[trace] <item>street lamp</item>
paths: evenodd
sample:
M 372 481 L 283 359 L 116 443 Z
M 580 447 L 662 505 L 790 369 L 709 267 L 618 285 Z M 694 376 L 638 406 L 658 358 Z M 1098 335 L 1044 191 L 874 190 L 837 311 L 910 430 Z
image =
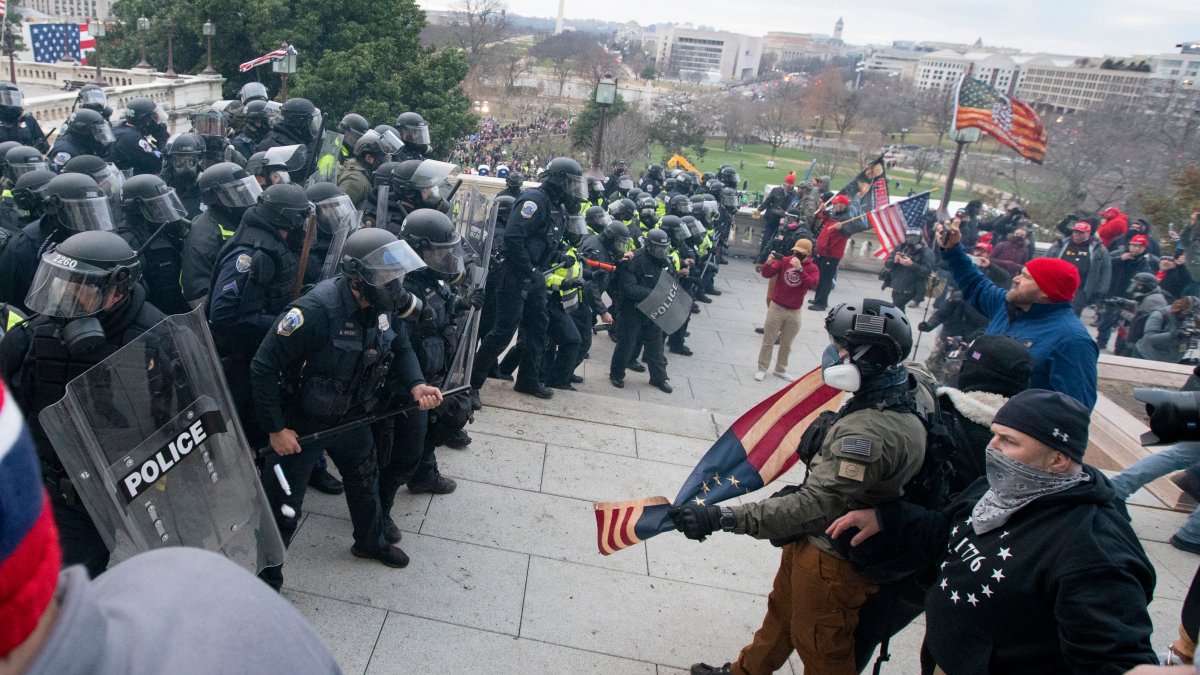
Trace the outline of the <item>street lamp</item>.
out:
M 5 21 L 3 39 L 4 53 L 9 57 L 10 73 L 10 79 L 12 84 L 16 85 L 15 58 L 15 37 L 12 30 L 12 24 Z
M 98 86 L 103 87 L 107 85 L 102 72 L 101 49 L 101 39 L 106 35 L 105 23 L 94 16 L 89 23 L 88 27 L 90 36 L 95 38 L 95 47 L 96 75 L 93 83 Z
M 145 37 L 150 28 L 150 20 L 144 16 L 140 16 L 137 20 L 136 25 L 137 32 L 140 38 L 141 60 L 135 67 L 142 69 L 152 69 L 153 67 L 146 59 L 146 42 Z
M 907 133 L 909 133 L 909 129 L 906 127 L 900 129 L 901 137 L 901 145 L 903 145 L 904 144 Z
M 168 63 L 166 72 L 162 76 L 166 78 L 179 78 L 173 67 L 173 41 L 175 33 L 175 26 L 172 18 L 168 18 L 166 24 L 166 30 L 168 45 Z
M 206 68 L 200 73 L 203 75 L 216 75 L 217 73 L 212 65 L 212 42 L 213 38 L 216 34 L 215 24 L 207 19 L 203 26 L 203 34 L 206 38 L 207 42 L 207 63 Z
M 272 62 L 272 71 L 279 74 L 281 78 L 281 84 L 280 97 L 282 101 L 286 101 L 288 97 L 287 92 L 287 83 L 288 75 L 296 73 L 296 52 L 286 42 L 283 46 L 286 50 L 284 57 Z
M 617 89 L 617 83 L 610 72 L 605 72 L 597 84 L 594 100 L 601 109 L 596 145 L 596 149 L 593 155 L 593 168 L 602 169 L 603 141 L 607 110 L 615 101 Z

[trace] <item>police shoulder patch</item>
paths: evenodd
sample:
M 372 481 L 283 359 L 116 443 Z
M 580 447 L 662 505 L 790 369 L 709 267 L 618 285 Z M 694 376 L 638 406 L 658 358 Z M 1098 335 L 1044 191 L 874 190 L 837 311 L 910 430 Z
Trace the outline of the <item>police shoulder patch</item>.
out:
M 380 313 L 378 316 L 377 322 L 379 331 L 383 332 L 387 332 L 391 327 L 390 321 L 387 314 Z
M 60 152 L 56 153 L 52 159 L 52 163 L 57 166 L 61 166 L 71 159 L 71 155 L 66 152 Z
M 528 219 L 532 218 L 538 209 L 537 203 L 532 201 L 527 201 L 523 203 L 520 213 L 522 217 Z
M 289 336 L 304 323 L 304 317 L 302 311 L 298 308 L 293 307 L 281 318 L 277 327 L 277 334 L 284 336 Z
M 235 261 L 235 269 L 240 273 L 246 273 L 251 269 L 253 258 L 248 254 L 244 253 L 238 255 Z
M 143 138 L 139 140 L 139 146 L 146 152 L 150 153 L 154 152 L 154 148 L 147 139 Z

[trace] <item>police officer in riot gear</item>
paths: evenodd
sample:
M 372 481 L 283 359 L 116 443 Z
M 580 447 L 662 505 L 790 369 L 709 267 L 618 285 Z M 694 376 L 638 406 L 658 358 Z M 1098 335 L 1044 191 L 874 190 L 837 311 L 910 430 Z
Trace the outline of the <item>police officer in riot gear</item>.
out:
M 120 200 L 122 187 L 125 181 L 125 175 L 110 162 L 101 157 L 93 155 L 82 155 L 71 158 L 62 168 L 62 173 L 81 173 L 90 176 L 104 192 L 109 201 L 114 227 L 119 227 L 123 221 L 123 211 Z
M 70 480 L 40 422 L 38 413 L 64 396 L 67 384 L 162 320 L 164 316 L 146 300 L 146 290 L 138 284 L 141 263 L 133 250 L 116 233 L 88 230 L 51 245 L 41 259 L 27 302 L 30 310 L 40 315 L 11 329 L 0 343 L 0 374 L 7 381 L 28 422 L 38 450 L 58 532 L 65 565 L 84 564 L 92 577 L 106 570 L 110 552 Z
M 254 154 L 258 145 L 263 141 L 270 129 L 269 120 L 268 105 L 267 101 L 257 100 L 245 105 L 235 118 L 238 129 L 231 140 L 233 148 L 241 155 L 247 158 Z
M 44 156 L 35 148 L 24 145 L 18 145 L 5 152 L 6 177 L 14 182 L 23 174 L 33 170 L 50 168 Z
M 593 234 L 585 239 L 579 248 L 582 255 L 587 259 L 610 265 L 615 265 L 633 256 L 629 248 L 631 241 L 627 228 L 619 222 L 609 220 L 598 234 Z M 591 312 L 592 320 L 588 327 L 594 324 L 595 318 L 600 318 L 601 322 L 611 327 L 614 319 L 603 297 L 610 289 L 610 284 L 616 273 L 599 268 L 585 266 L 583 270 L 584 285 L 583 294 L 585 305 Z M 610 295 L 615 295 L 615 286 Z
M 199 174 L 202 169 L 205 151 L 205 143 L 202 137 L 193 133 L 184 133 L 171 138 L 166 145 L 161 177 L 175 192 L 183 204 L 189 218 L 194 218 L 200 211 L 199 189 L 197 183 Z
M 24 303 L 42 254 L 49 247 L 60 243 L 73 234 L 95 230 L 112 231 L 115 227 L 108 197 L 91 177 L 81 174 L 64 174 L 55 177 L 45 184 L 42 202 L 43 216 L 24 227 L 19 234 L 11 239 L 0 255 L 0 303 L 14 304 L 25 312 L 27 308 Z
M 242 154 L 227 137 L 230 124 L 230 114 L 207 105 L 192 115 L 191 120 L 194 134 L 200 137 L 203 143 L 202 158 L 198 172 L 220 162 L 232 162 L 244 166 L 248 157 Z
M 306 283 L 316 283 L 320 278 L 333 237 L 339 230 L 358 226 L 358 213 L 348 196 L 333 183 L 317 182 L 305 189 L 308 199 L 313 203 L 317 223 L 316 236 L 312 245 L 305 277 Z
M 343 249 L 342 274 L 322 282 L 293 302 L 274 322 L 250 364 L 255 410 L 260 424 L 269 434 L 271 449 L 263 464 L 263 482 L 285 544 L 289 544 L 300 523 L 304 493 L 311 470 L 323 452 L 327 452 L 342 474 L 353 530 L 352 555 L 398 568 L 408 565 L 408 556 L 384 532 L 379 490 L 379 471 L 369 425 L 349 429 L 324 441 L 301 444 L 298 438 L 383 409 L 390 381 L 405 391 L 404 402 L 416 401 L 422 411 L 441 403 L 441 391 L 425 383 L 408 338 L 408 325 L 396 319 L 396 308 L 406 303 L 403 277 L 422 264 L 410 247 L 385 230 L 364 227 L 349 236 Z M 282 585 L 282 566 L 264 570 L 260 577 L 277 589 Z M 286 495 L 273 472 L 280 465 L 293 493 Z M 291 507 L 285 515 L 282 505 Z
M 402 161 L 416 159 L 427 159 L 430 151 L 430 135 L 428 126 L 422 116 L 415 112 L 404 112 L 396 118 L 395 125 L 400 139 L 403 143 L 403 148 L 396 153 L 395 160 Z
M 671 263 L 669 258 L 670 236 L 656 227 L 648 232 L 641 248 L 636 251 L 631 258 L 622 262 L 618 267 L 616 293 L 619 318 L 617 341 L 610 365 L 610 381 L 614 387 L 623 388 L 626 369 L 640 348 L 650 375 L 650 383 L 668 394 L 673 391 L 667 376 L 663 331 L 637 308 L 637 304 L 649 296 L 656 285 L 664 269 L 668 269 Z
M 255 149 L 261 152 L 277 146 L 302 145 L 306 150 L 306 163 L 302 168 L 292 171 L 292 182 L 302 184 L 315 170 L 323 121 L 322 113 L 310 100 L 303 98 L 291 98 L 284 102 L 280 110 L 280 118 L 272 123 L 271 130 Z
M 168 118 L 162 106 L 145 97 L 138 97 L 129 100 L 123 113 L 123 121 L 111 130 L 115 140 L 109 149 L 108 159 L 123 171 L 132 170 L 135 175 L 148 174 L 159 175 L 162 167 L 162 152 L 169 138 L 166 122 Z M 77 111 L 77 116 L 84 111 Z
M 183 245 L 181 261 L 181 282 L 184 300 L 195 307 L 208 296 L 218 253 L 226 241 L 233 236 L 247 209 L 257 203 L 262 190 L 257 181 L 241 167 L 231 161 L 213 165 L 203 171 L 197 180 L 199 199 L 206 208 L 192 222 Z
M 8 230 L 9 238 L 15 238 L 21 229 L 43 216 L 43 203 L 46 185 L 57 175 L 47 169 L 38 169 L 23 174 L 18 178 L 12 188 L 13 212 L 17 226 L 15 230 Z M 0 252 L 5 248 L 5 244 L 0 242 Z
M 518 198 L 523 190 L 523 184 L 525 180 L 525 175 L 518 171 L 510 171 L 505 178 L 505 188 L 498 194 L 512 197 L 514 199 Z
M 89 109 L 78 109 L 68 117 L 62 131 L 48 154 L 52 168 L 57 171 L 71 158 L 80 155 L 94 155 L 106 158 L 115 140 L 114 130 L 101 114 Z
M 0 142 L 12 140 L 34 148 L 43 153 L 47 151 L 49 147 L 44 134 L 33 115 L 24 112 L 24 101 L 22 92 L 16 85 L 8 82 L 1 82 L 0 87 Z
M 478 393 L 501 351 L 509 344 L 519 324 L 526 344 L 514 390 L 549 399 L 553 394 L 541 381 L 540 358 L 547 324 L 546 297 L 543 286 L 545 271 L 557 263 L 568 216 L 583 219 L 577 215 L 580 203 L 586 196 L 586 185 L 580 165 L 569 157 L 560 157 L 552 160 L 540 176 L 540 185 L 525 191 L 516 201 L 505 232 L 503 273 L 496 301 L 507 311 L 498 313 L 495 324 L 483 341 L 476 355 L 471 378 L 473 405 L 478 404 Z
M 337 155 L 337 161 L 339 165 L 349 160 L 352 156 L 357 141 L 367 132 L 371 130 L 369 123 L 363 116 L 355 113 L 347 113 L 339 123 L 339 131 L 342 135 L 340 151 Z
M 102 87 L 94 84 L 88 84 L 79 89 L 76 100 L 76 107 L 80 109 L 89 109 L 101 114 L 105 120 L 110 120 L 113 111 L 108 105 L 107 96 Z
M 661 164 L 655 163 L 649 165 L 639 184 L 640 189 L 652 195 L 658 194 L 662 189 L 665 178 L 664 170 Z
M 504 238 L 507 225 L 515 199 L 505 194 L 500 194 L 493 200 L 491 208 L 495 214 L 495 226 L 493 232 L 493 241 L 491 249 L 491 260 L 489 264 L 485 287 L 484 305 L 481 311 L 477 334 L 481 340 L 491 331 L 499 308 L 497 304 L 504 257 Z M 490 371 L 487 377 L 493 377 L 498 373 Z
M 371 174 L 372 189 L 361 205 L 364 226 L 385 228 L 398 236 L 404 219 L 410 209 L 399 204 L 399 197 L 392 187 L 392 180 L 403 163 L 391 161 L 382 164 Z M 379 211 L 380 197 L 385 194 L 386 212 L 381 219 Z
M 382 134 L 374 129 L 363 133 L 354 145 L 353 156 L 339 167 L 336 183 L 346 194 L 356 206 L 361 206 L 370 198 L 373 185 L 372 174 L 384 164 L 391 161 L 391 155 L 401 150 L 401 142 L 396 135 L 385 130 Z
M 177 314 L 190 311 L 180 287 L 182 247 L 189 225 L 186 210 L 174 189 L 158 176 L 140 175 L 126 180 L 121 191 L 121 202 L 125 220 L 116 231 L 138 253 L 142 268 L 142 277 L 149 293 L 148 300 L 166 314 Z
M 259 344 L 274 324 L 275 319 L 291 299 L 298 268 L 298 256 L 302 243 L 304 226 L 313 208 L 302 188 L 291 183 L 269 186 L 258 198 L 258 202 L 246 211 L 236 232 L 224 245 L 218 254 L 206 306 L 207 315 L 213 330 L 214 343 L 221 357 L 227 380 L 247 436 L 256 448 L 266 443 L 266 432 L 258 427 L 251 409 L 249 365 Z
M 238 98 L 244 108 L 254 101 L 268 101 L 270 98 L 267 88 L 259 81 L 245 83 L 240 89 L 238 94 Z

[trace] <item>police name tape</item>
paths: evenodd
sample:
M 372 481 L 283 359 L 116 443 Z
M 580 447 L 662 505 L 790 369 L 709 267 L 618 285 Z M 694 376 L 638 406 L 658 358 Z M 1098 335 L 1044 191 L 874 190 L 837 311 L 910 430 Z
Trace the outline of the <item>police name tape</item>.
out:
M 411 412 L 419 408 L 419 403 L 414 403 L 407 406 L 374 415 L 369 415 L 335 427 L 299 437 L 297 441 L 299 445 L 327 439 L 356 428 L 374 423 L 394 416 Z M 463 385 L 442 392 L 443 400 L 451 396 L 470 392 L 471 385 Z M 274 450 L 270 445 L 257 449 L 257 455 L 262 458 Z
M 190 454 L 204 444 L 212 434 L 225 432 L 227 428 L 220 411 L 210 411 L 200 415 L 200 418 L 188 426 L 172 440 L 147 459 L 138 467 L 122 478 L 120 482 L 122 495 L 127 503 L 132 503 L 143 492 L 177 466 Z

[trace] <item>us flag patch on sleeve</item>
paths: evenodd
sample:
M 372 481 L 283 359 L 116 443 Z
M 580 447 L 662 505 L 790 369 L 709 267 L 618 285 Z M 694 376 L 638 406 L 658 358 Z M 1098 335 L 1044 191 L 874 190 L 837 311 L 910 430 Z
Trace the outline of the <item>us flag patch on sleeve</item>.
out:
M 867 457 L 871 457 L 872 441 L 864 438 L 844 438 L 842 441 L 841 452 Z

